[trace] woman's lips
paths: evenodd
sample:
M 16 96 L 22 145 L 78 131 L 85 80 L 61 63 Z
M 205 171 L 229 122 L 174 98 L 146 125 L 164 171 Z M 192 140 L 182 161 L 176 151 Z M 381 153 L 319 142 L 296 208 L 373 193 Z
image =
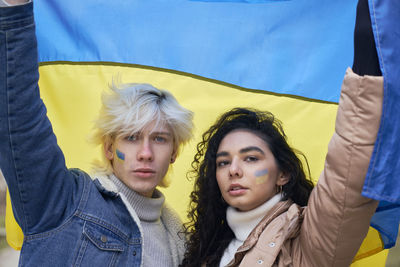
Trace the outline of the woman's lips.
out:
M 232 184 L 229 188 L 228 193 L 230 194 L 228 195 L 234 196 L 238 196 L 244 194 L 247 190 L 248 189 L 244 187 L 239 184 Z

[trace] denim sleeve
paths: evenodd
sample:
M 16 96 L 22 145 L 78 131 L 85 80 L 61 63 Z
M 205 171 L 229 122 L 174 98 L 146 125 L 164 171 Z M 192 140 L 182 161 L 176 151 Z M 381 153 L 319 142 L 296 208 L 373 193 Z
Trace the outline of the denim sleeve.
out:
M 33 14 L 33 3 L 20 6 L 0 8 L 0 162 L 0 166 L 8 185 L 15 217 L 25 234 L 31 234 L 41 232 L 55 227 L 72 214 L 78 203 L 82 181 L 66 169 L 64 155 L 58 145 L 50 123 L 46 115 L 46 109 L 40 97 L 38 82 L 39 75 L 38 70 L 37 47 Z

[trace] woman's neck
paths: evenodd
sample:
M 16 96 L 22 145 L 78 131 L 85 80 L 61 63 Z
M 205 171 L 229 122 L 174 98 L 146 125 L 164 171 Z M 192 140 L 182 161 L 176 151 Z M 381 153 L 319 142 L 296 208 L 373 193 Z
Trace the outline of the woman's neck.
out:
M 273 197 L 261 205 L 249 211 L 240 211 L 230 206 L 227 209 L 226 216 L 228 224 L 234 233 L 237 240 L 243 242 L 254 228 L 263 218 L 268 211 L 283 198 L 281 194 L 278 194 Z

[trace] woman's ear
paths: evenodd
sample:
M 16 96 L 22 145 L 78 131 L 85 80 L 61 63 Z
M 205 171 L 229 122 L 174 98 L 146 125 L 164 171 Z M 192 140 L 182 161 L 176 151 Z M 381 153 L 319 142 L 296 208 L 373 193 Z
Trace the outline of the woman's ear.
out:
M 113 150 L 113 145 L 111 140 L 107 140 L 109 141 L 105 141 L 103 147 L 105 155 L 105 157 L 109 160 L 113 160 L 114 153 Z
M 278 186 L 282 186 L 289 182 L 290 177 L 289 174 L 282 172 L 281 172 L 278 178 L 276 183 Z

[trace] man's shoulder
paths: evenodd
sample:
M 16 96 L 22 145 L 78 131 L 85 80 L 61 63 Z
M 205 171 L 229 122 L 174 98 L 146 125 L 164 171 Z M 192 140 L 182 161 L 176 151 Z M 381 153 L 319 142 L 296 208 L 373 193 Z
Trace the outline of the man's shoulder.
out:
M 165 202 L 162 208 L 161 214 L 162 220 L 163 218 L 164 223 L 169 222 L 182 226 L 182 221 L 179 215 L 173 207 L 166 202 Z

